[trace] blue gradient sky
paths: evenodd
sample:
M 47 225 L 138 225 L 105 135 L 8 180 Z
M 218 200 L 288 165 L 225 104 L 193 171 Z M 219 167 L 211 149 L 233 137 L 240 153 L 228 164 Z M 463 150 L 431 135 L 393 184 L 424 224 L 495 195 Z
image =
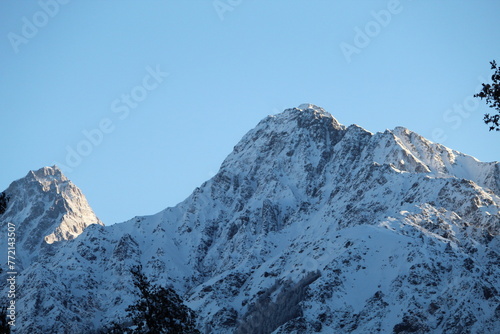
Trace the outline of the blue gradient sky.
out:
M 500 45 L 498 41 L 500 2 L 494 1 L 293 1 L 289 0 L 125 1 L 71 1 L 54 7 L 54 0 L 0 2 L 0 85 L 1 89 L 0 152 L 1 160 L 0 191 L 32 169 L 60 162 L 68 178 L 81 188 L 99 217 L 108 225 L 137 215 L 152 214 L 184 199 L 197 186 L 212 176 L 240 138 L 266 116 L 306 102 L 322 106 L 345 125 L 355 123 L 373 132 L 401 125 L 452 148 L 486 161 L 500 160 L 499 133 L 488 132 L 481 119 L 488 107 L 471 98 L 481 81 L 490 78 L 489 60 L 500 59 Z M 71 167 L 67 162 L 68 151 L 79 149 L 87 155 Z M 169 74 L 156 80 L 150 73 L 158 70 Z M 84 136 L 84 130 L 93 135 L 94 145 Z M 345 56 L 345 48 L 357 51 Z M 103 133 L 102 138 L 96 135 L 95 128 Z

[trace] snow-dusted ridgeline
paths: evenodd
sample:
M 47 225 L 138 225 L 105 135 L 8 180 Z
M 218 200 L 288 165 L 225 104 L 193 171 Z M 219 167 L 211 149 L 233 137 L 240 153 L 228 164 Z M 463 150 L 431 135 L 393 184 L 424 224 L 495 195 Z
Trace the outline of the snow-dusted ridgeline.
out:
M 499 284 L 500 171 L 498 162 L 486 163 L 434 143 L 404 128 L 374 134 L 356 125 L 345 127 L 322 109 L 313 105 L 302 105 L 264 119 L 237 144 L 214 177 L 200 186 L 184 202 L 151 216 L 139 217 L 111 226 L 89 225 L 77 239 L 59 244 L 51 256 L 38 257 L 19 277 L 20 297 L 18 303 L 26 313 L 20 314 L 18 332 L 89 333 L 125 316 L 124 310 L 134 299 L 128 268 L 141 262 L 147 275 L 160 284 L 171 284 L 199 314 L 200 330 L 205 333 L 376 333 L 428 333 L 494 333 L 500 327 Z

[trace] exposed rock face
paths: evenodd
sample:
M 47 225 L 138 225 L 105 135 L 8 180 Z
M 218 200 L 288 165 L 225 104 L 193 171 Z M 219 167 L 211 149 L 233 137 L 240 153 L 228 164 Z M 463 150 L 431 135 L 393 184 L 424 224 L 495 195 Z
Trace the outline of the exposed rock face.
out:
M 182 203 L 151 216 L 137 217 L 125 223 L 103 227 L 96 224 L 88 227 L 77 239 L 61 244 L 51 257 L 38 258 L 20 277 L 20 306 L 25 310 L 18 332 L 88 333 L 114 321 L 124 320 L 124 309 L 135 299 L 128 269 L 135 264 L 142 264 L 146 274 L 159 284 L 171 284 L 199 314 L 200 330 L 205 333 L 392 333 L 494 333 L 500 326 L 500 256 L 498 251 L 500 244 L 500 163 L 485 163 L 430 141 L 404 128 L 373 134 L 356 125 L 345 127 L 322 109 L 313 105 L 302 105 L 264 119 L 239 142 L 213 178 L 199 187 Z M 39 240 L 52 235 L 55 240 L 64 234 L 48 228 L 39 233 Z
M 16 228 L 16 268 L 18 272 L 29 266 L 32 261 L 37 261 L 39 257 L 43 255 L 47 256 L 56 249 L 50 245 L 61 241 L 70 240 L 82 233 L 85 228 L 92 224 L 102 225 L 101 221 L 96 217 L 79 188 L 66 178 L 58 167 L 43 167 L 36 171 L 31 171 L 23 178 L 12 183 L 0 196 L 0 228 L 6 232 L 8 223 L 14 224 Z M 7 232 L 0 236 L 0 245 L 1 249 L 7 249 Z M 2 252 L 2 257 L 6 263 L 6 252 Z

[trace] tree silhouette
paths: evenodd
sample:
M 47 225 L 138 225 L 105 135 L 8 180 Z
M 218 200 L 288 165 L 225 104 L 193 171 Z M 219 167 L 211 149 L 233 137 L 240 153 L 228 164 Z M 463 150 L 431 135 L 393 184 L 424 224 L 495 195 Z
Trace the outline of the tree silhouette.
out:
M 5 334 L 9 334 L 11 333 L 10 329 L 10 325 L 8 324 L 7 313 L 7 308 L 8 307 L 4 306 L 0 308 L 0 333 Z
M 145 333 L 158 334 L 163 333 L 196 334 L 200 332 L 195 328 L 195 319 L 194 312 L 184 304 L 182 300 L 172 288 L 167 288 L 157 285 L 152 284 L 143 273 L 140 265 L 131 269 L 131 273 L 134 281 L 134 285 L 137 289 L 139 298 L 136 303 L 131 305 L 126 309 L 132 321 L 135 328 L 130 331 L 130 333 Z
M 495 60 L 490 61 L 491 67 L 494 71 L 493 75 L 491 76 L 492 84 L 482 84 L 482 89 L 479 93 L 474 95 L 474 97 L 484 98 L 489 107 L 496 110 L 496 114 L 491 115 L 487 112 L 484 116 L 484 122 L 489 125 L 489 130 L 492 131 L 493 130 L 500 131 L 500 67 L 497 66 Z
M 9 202 L 9 197 L 4 193 L 6 192 L 1 192 L 0 195 L 0 215 L 4 213 L 6 211 L 8 200 Z

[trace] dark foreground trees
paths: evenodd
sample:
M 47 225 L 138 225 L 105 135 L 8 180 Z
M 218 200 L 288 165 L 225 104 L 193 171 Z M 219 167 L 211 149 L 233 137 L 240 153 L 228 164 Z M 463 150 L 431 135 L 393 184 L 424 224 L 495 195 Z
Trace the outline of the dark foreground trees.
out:
M 493 130 L 500 131 L 500 66 L 499 68 L 494 60 L 490 62 L 492 68 L 494 72 L 491 78 L 493 83 L 489 84 L 482 83 L 482 89 L 479 93 L 474 95 L 474 97 L 484 98 L 489 107 L 495 109 L 496 114 L 491 115 L 487 112 L 484 116 L 484 122 L 489 125 L 489 130 L 492 131 Z
M 128 318 L 132 323 L 129 327 L 115 323 L 106 330 L 105 333 L 156 334 L 199 334 L 195 327 L 195 316 L 193 311 L 185 305 L 177 293 L 171 288 L 166 288 L 158 285 L 152 284 L 142 271 L 142 267 L 138 266 L 131 269 L 131 272 L 135 287 L 137 291 L 138 300 L 127 308 Z
M 0 308 L 0 333 L 3 334 L 9 334 L 11 333 L 10 329 L 10 325 L 8 323 L 7 312 L 7 308 L 8 307 L 4 306 Z

